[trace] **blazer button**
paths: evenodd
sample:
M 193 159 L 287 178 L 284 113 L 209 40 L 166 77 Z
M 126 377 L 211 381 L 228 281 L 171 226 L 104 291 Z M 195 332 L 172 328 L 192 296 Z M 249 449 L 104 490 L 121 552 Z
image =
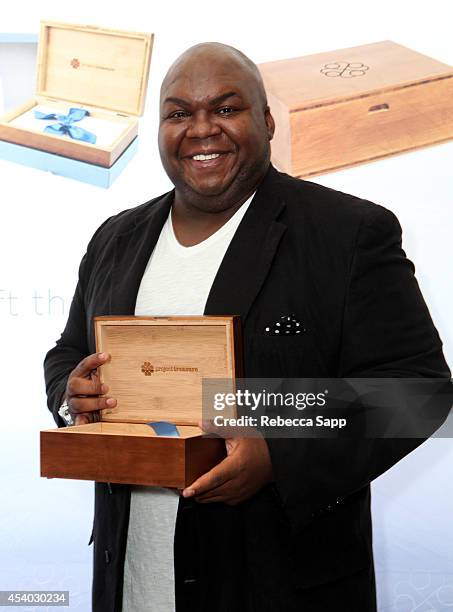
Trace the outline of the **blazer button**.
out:
M 192 584 L 197 582 L 198 581 L 194 578 L 188 578 L 183 581 L 184 585 Z
M 109 481 L 107 484 L 109 494 L 112 495 L 113 493 L 112 486 L 111 488 L 111 484 Z
M 105 561 L 106 565 L 110 563 L 111 557 L 110 559 L 110 554 L 108 550 L 105 550 L 104 553 L 105 557 Z

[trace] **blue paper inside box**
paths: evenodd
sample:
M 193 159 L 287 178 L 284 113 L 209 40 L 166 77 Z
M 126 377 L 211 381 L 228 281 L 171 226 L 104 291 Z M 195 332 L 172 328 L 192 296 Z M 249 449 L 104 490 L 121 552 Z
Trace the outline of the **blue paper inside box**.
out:
M 138 118 L 143 113 L 149 72 L 153 35 L 42 21 L 38 50 L 37 89 L 35 97 L 0 117 L 0 157 L 102 186 L 107 188 L 137 150 Z

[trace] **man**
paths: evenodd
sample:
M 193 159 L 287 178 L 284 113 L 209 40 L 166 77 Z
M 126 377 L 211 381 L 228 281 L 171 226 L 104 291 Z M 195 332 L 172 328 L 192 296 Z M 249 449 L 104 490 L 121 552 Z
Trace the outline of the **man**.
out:
M 176 189 L 107 220 L 96 232 L 81 263 L 78 283 L 65 331 L 45 360 L 49 406 L 58 424 L 63 425 L 58 411 L 64 399 L 76 424 L 95 420 L 98 411 L 116 403 L 98 383 L 96 370 L 109 356 L 94 354 L 93 317 L 102 314 L 241 314 L 243 330 L 245 374 L 250 377 L 450 377 L 439 339 L 414 277 L 413 268 L 401 248 L 401 230 L 394 215 L 382 207 L 336 191 L 280 174 L 269 163 L 274 124 L 257 67 L 236 49 L 211 42 L 190 48 L 172 65 L 161 87 L 159 145 L 162 163 Z M 228 457 L 177 497 L 174 492 L 100 483 L 95 484 L 93 611 L 171 610 L 174 587 L 178 612 L 372 611 L 376 609 L 372 551 L 369 483 L 420 443 L 418 439 L 381 440 L 269 439 L 256 438 L 228 440 Z M 267 326 L 290 314 L 303 324 L 304 333 L 279 337 L 265 333 Z M 174 525 L 174 586 L 171 547 Z

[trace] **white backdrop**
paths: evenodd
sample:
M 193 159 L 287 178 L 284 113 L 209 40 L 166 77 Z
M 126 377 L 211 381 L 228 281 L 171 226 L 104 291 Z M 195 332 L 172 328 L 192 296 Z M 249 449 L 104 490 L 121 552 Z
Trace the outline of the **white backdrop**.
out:
M 140 127 L 140 152 L 109 191 L 0 161 L 2 204 L 0 252 L 1 272 L 0 283 L 1 367 L 4 397 L 0 433 L 0 460 L 3 489 L 0 510 L 0 589 L 70 589 L 71 609 L 90 610 L 91 550 L 87 545 L 93 510 L 92 483 L 39 479 L 38 430 L 54 426 L 46 407 L 41 364 L 46 351 L 52 346 L 64 326 L 81 256 L 94 230 L 108 216 L 154 197 L 171 187 L 161 167 L 156 145 L 158 88 L 164 72 L 179 53 L 197 41 L 216 40 L 239 47 L 257 63 L 389 39 L 453 65 L 453 4 L 440 0 L 430 2 L 387 0 L 376 2 L 345 0 L 340 4 L 325 0 L 306 6 L 286 0 L 271 4 L 255 0 L 212 3 L 200 0 L 196 3 L 130 0 L 125 3 L 80 0 L 76 3 L 43 1 L 32 3 L 16 0 L 2 16 L 0 32 L 37 32 L 41 18 L 156 33 L 146 111 Z M 451 486 L 453 451 L 449 439 L 430 440 L 373 484 L 374 534 L 380 610 L 395 612 L 452 610 L 453 606 L 453 496 Z M 452 142 L 316 178 L 317 182 L 370 199 L 395 211 L 404 229 L 404 247 L 416 266 L 418 279 L 444 343 L 447 359 L 453 364 L 453 294 L 451 237 L 453 228 Z

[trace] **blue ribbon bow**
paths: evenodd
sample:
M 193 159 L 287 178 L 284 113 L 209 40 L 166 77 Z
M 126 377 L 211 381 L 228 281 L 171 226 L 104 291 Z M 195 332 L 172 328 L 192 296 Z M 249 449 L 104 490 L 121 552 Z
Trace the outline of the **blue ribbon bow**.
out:
M 46 126 L 44 132 L 56 135 L 67 135 L 74 139 L 95 144 L 96 142 L 96 135 L 80 127 L 73 125 L 74 123 L 79 121 L 90 114 L 86 109 L 70 108 L 69 113 L 65 115 L 54 113 L 47 114 L 39 111 L 34 111 L 35 118 L 45 120 L 57 120 L 58 123 Z

